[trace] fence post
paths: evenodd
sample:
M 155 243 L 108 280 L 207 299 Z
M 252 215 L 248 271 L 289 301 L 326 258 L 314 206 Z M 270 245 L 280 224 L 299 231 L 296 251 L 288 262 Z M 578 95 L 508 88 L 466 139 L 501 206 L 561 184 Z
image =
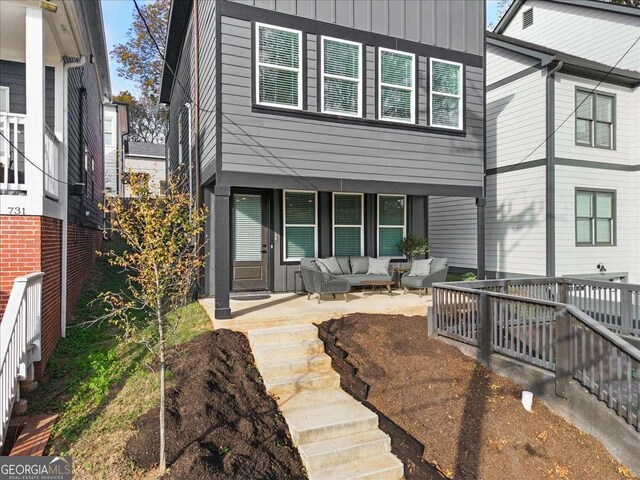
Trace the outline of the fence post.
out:
M 620 333 L 623 335 L 630 335 L 631 333 L 632 320 L 631 303 L 631 293 L 630 289 L 623 284 L 621 284 L 620 293 L 620 304 L 621 324 L 621 328 Z
M 559 282 L 558 287 L 558 303 L 568 304 L 568 291 L 569 287 L 566 279 L 563 279 L 563 281 Z
M 489 360 L 492 350 L 492 321 L 490 313 L 489 297 L 486 292 L 481 292 L 480 294 L 478 310 L 479 322 L 479 346 L 481 359 L 485 361 Z
M 565 307 L 557 307 L 554 314 L 555 328 L 555 348 L 556 356 L 555 379 L 555 391 L 556 395 L 562 398 L 568 398 L 569 390 L 569 382 L 572 376 L 571 369 L 571 342 L 570 317 Z

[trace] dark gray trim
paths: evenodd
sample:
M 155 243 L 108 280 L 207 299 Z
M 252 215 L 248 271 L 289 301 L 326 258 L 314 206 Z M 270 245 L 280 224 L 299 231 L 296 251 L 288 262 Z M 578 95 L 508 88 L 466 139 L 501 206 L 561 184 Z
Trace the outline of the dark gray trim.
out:
M 584 187 L 574 187 L 574 231 L 575 247 L 612 247 L 617 246 L 617 190 L 613 189 L 607 189 Z M 577 212 L 577 196 L 578 192 L 594 193 L 592 209 L 593 218 L 596 222 L 592 227 L 592 242 L 588 243 L 584 242 L 582 243 L 578 242 L 577 235 L 577 221 L 578 217 Z M 609 193 L 613 194 L 612 203 L 612 220 L 613 224 L 612 233 L 612 243 L 597 243 L 597 204 L 596 197 L 598 193 Z
M 617 171 L 626 171 L 631 172 L 636 171 L 640 171 L 640 164 L 632 165 L 604 162 L 588 161 L 584 160 L 561 158 L 556 158 L 555 161 L 556 165 L 568 166 L 586 168 L 592 168 Z
M 486 249 L 485 242 L 485 214 L 486 198 L 476 198 L 477 214 L 477 275 L 479 279 L 484 279 L 486 275 L 485 253 Z
M 492 34 L 488 32 L 486 38 L 486 42 L 492 45 L 511 51 L 533 58 L 540 60 L 541 67 L 545 67 L 551 63 L 555 58 L 555 53 L 549 52 L 548 51 L 542 52 L 540 50 L 533 48 L 527 44 L 527 46 L 513 43 L 514 38 Z
M 230 207 L 230 188 L 216 185 L 214 189 L 213 210 L 211 214 L 213 218 L 215 237 L 213 242 L 215 278 L 214 286 L 215 298 L 215 308 L 214 315 L 216 319 L 227 319 L 231 318 L 231 314 L 229 298 L 231 283 L 230 254 L 231 250 Z
M 524 162 L 513 164 L 492 168 L 486 170 L 486 175 L 489 176 L 508 172 L 522 170 L 539 167 L 546 165 L 546 158 L 541 158 L 543 159 L 532 160 Z
M 321 58 L 323 53 L 322 50 L 322 35 L 318 34 L 315 34 L 316 38 L 316 107 L 316 111 L 322 115 L 322 107 L 323 109 L 322 101 L 323 95 L 322 91 L 323 87 L 322 82 L 322 60 Z M 305 32 L 305 35 L 309 35 L 310 33 Z
M 533 73 L 541 70 L 541 65 L 535 65 L 530 67 L 529 67 L 495 82 L 491 84 L 486 87 L 486 91 L 491 91 L 498 88 L 516 81 L 529 75 Z
M 477 266 L 477 272 L 483 273 L 480 279 L 486 278 L 486 212 L 487 178 L 487 114 L 486 110 L 487 102 L 487 70 L 485 67 L 482 72 L 483 76 L 483 102 L 483 142 L 482 146 L 483 152 L 483 170 L 485 173 L 483 176 L 482 189 L 483 193 L 482 200 L 482 228 L 478 227 L 477 235 L 478 247 L 477 258 L 476 262 Z M 484 58 L 487 59 L 487 31 L 485 27 L 483 34 L 484 41 L 483 52 Z M 486 25 L 486 7 L 483 10 L 483 25 Z M 478 198 L 475 202 L 478 203 Z
M 391 182 L 356 179 L 309 177 L 263 174 L 257 175 L 250 172 L 226 171 L 225 176 L 226 185 L 244 187 L 283 189 L 299 189 L 319 191 L 337 192 L 401 194 L 414 195 L 452 196 L 463 197 L 477 197 L 482 196 L 482 186 L 455 185 L 420 183 Z
M 307 111 L 308 107 L 308 70 L 307 59 L 308 55 L 307 44 L 307 32 L 302 32 L 301 37 L 302 47 L 302 57 L 300 60 L 301 64 L 302 86 L 301 84 L 302 94 L 302 109 Z M 252 71 L 253 71 L 255 64 L 256 63 L 252 62 Z M 252 50 L 255 50 L 254 44 L 252 44 Z M 255 72 L 252 72 L 254 76 L 255 76 Z M 316 43 L 316 49 L 317 47 L 317 41 Z
M 617 144 L 616 140 L 617 128 L 617 95 L 612 93 L 603 92 L 599 90 L 594 90 L 584 87 L 574 86 L 574 107 L 576 110 L 574 117 L 574 142 L 575 146 L 583 147 L 596 148 L 606 150 L 611 150 L 615 151 Z M 596 117 L 597 113 L 597 107 L 598 97 L 607 97 L 612 99 L 612 120 L 611 145 L 607 147 L 598 146 L 596 141 L 597 129 L 596 127 L 598 122 Z M 593 144 L 578 143 L 577 138 L 577 124 L 579 119 L 577 110 L 578 104 L 578 92 L 586 94 L 593 95 L 592 116 L 590 128 L 590 142 L 593 141 Z
M 174 77 L 167 65 L 169 65 L 175 72 L 183 48 L 185 35 L 191 15 L 192 0 L 171 1 L 171 8 L 165 48 L 165 60 L 163 67 L 160 89 L 160 103 L 170 103 L 171 94 L 175 81 Z
M 216 156 L 215 160 L 216 168 L 216 185 L 223 185 L 222 154 L 223 138 L 222 99 L 222 50 L 222 16 L 217 4 L 215 10 L 216 20 L 216 33 L 215 31 L 216 43 L 215 59 L 216 65 L 216 75 L 215 80 L 216 84 L 215 115 L 216 125 L 215 123 L 216 133 Z M 252 34 L 251 41 L 253 42 L 254 29 L 252 28 Z M 251 52 L 254 56 L 254 49 L 252 44 Z M 254 63 L 252 58 L 252 72 Z M 252 81 L 256 77 L 252 74 Z
M 466 65 L 482 68 L 484 63 L 483 56 L 430 45 L 386 35 L 361 30 L 293 15 L 287 14 L 264 8 L 256 7 L 227 0 L 217 0 L 217 6 L 222 15 L 248 21 L 257 21 L 299 30 L 310 33 L 320 34 L 357 42 L 367 45 L 377 45 L 383 47 L 429 57 L 435 57 L 462 63 Z
M 556 62 L 548 67 L 546 82 L 546 182 L 546 275 L 551 277 L 555 275 L 555 198 L 555 138 L 554 134 L 555 128 L 555 72 L 560 68 L 562 64 Z
M 466 137 L 467 133 L 465 130 L 453 130 L 449 129 L 409 123 L 402 123 L 368 118 L 344 116 L 333 114 L 327 114 L 318 112 L 288 109 L 254 104 L 251 111 L 262 114 L 268 114 L 304 118 L 337 123 L 364 125 L 380 128 L 386 128 L 400 130 L 420 131 L 430 133 L 447 136 Z M 376 116 L 378 111 L 376 99 Z

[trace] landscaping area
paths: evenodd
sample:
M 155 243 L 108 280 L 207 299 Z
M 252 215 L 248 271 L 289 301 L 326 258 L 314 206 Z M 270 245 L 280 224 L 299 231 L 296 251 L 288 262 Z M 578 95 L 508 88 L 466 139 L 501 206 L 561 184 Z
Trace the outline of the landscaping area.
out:
M 613 458 L 595 438 L 582 432 L 552 412 L 535 398 L 532 412 L 527 412 L 521 405 L 521 387 L 487 369 L 452 346 L 428 337 L 426 318 L 422 316 L 415 317 L 355 314 L 326 322 L 322 326 L 338 338 L 336 344 L 348 354 L 347 361 L 357 368 L 357 376 L 370 386 L 367 401 L 424 445 L 424 459 L 433 464 L 447 477 L 458 479 L 489 478 L 493 480 L 530 479 L 593 479 L 636 478 Z
M 153 359 L 144 346 L 121 341 L 116 328 L 106 323 L 88 326 L 82 324 L 103 314 L 104 306 L 93 301 L 102 290 L 118 291 L 124 287 L 125 275 L 99 257 L 69 324 L 67 338 L 61 340 L 49 362 L 46 374 L 36 390 L 26 396 L 29 414 L 55 413 L 59 415 L 47 448 L 47 455 L 72 455 L 75 479 L 106 479 L 157 478 L 159 379 Z M 167 395 L 167 449 L 170 470 L 165 478 L 306 478 L 297 451 L 292 448 L 287 429 L 274 401 L 267 394 L 251 357 L 248 343 L 243 335 L 228 331 L 212 332 L 210 319 L 198 303 L 192 303 L 179 311 L 181 322 L 169 338 L 169 369 Z M 104 244 L 105 248 L 123 249 L 123 243 L 112 241 Z

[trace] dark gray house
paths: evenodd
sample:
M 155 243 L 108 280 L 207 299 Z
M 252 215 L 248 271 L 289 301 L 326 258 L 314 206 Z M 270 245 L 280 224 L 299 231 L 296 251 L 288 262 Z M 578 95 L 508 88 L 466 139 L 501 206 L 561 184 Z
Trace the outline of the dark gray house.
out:
M 401 262 L 403 258 L 396 245 L 406 234 L 428 235 L 430 197 L 477 198 L 478 214 L 472 225 L 478 236 L 477 270 L 483 273 L 484 50 L 485 1 L 450 2 L 435 0 L 290 0 L 284 1 L 174 0 L 172 4 L 160 101 L 170 105 L 170 125 L 167 148 L 170 171 L 191 172 L 193 194 L 211 210 L 207 228 L 209 253 L 202 294 L 216 296 L 216 318 L 230 318 L 229 292 L 252 290 L 293 291 L 300 257 L 343 255 L 385 256 Z

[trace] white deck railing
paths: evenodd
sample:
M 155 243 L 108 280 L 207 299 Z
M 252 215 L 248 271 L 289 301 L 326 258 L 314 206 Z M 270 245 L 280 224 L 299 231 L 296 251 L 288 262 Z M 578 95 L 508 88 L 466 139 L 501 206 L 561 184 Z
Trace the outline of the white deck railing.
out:
M 58 199 L 59 183 L 57 180 L 59 171 L 59 147 L 60 143 L 53 131 L 45 124 L 44 147 L 44 189 L 46 195 L 54 199 Z
M 6 432 L 14 403 L 19 399 L 19 381 L 33 378 L 33 363 L 41 359 L 41 319 L 42 297 L 42 280 L 45 273 L 39 272 L 16 278 L 0 326 L 0 451 L 4 445 Z
M 0 136 L 0 190 L 7 191 L 26 191 L 25 178 L 25 168 L 24 159 L 19 154 L 16 148 L 11 147 L 8 141 Z M 22 151 L 24 150 L 25 127 L 26 115 L 10 113 L 0 113 L 0 132 L 16 147 Z

